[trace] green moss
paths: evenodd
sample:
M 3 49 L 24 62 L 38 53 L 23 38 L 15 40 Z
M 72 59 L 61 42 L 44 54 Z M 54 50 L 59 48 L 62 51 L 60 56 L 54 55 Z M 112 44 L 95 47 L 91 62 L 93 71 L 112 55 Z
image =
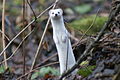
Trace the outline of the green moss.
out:
M 13 8 L 9 10 L 10 14 L 14 15 L 14 16 L 19 14 L 20 12 L 20 8 L 14 8 L 13 6 Z
M 54 68 L 50 67 L 43 67 L 38 71 L 33 73 L 31 79 L 32 80 L 34 80 L 38 77 L 45 77 L 45 75 L 49 74 L 53 76 L 59 76 L 60 74 L 58 70 Z
M 77 30 L 80 30 L 84 32 L 88 29 L 93 22 L 93 21 L 95 17 L 95 15 L 90 16 L 86 17 L 85 17 L 79 20 L 76 20 L 70 23 L 73 28 Z M 105 22 L 107 19 L 107 17 L 105 17 L 97 16 L 97 17 L 92 27 L 87 33 L 88 35 L 95 34 L 100 31 L 100 30 L 103 26 Z
M 81 14 L 87 13 L 88 12 L 92 10 L 92 6 L 89 4 L 83 4 L 78 6 L 77 6 L 74 8 L 76 12 L 77 12 Z
M 5 72 L 5 66 L 0 66 L 0 74 Z
M 95 69 L 96 66 L 94 65 L 92 66 L 90 66 L 79 69 L 77 73 L 83 77 L 86 77 L 92 73 L 93 69 Z
M 22 3 L 22 1 L 20 0 L 13 0 L 13 4 L 17 5 L 21 5 Z

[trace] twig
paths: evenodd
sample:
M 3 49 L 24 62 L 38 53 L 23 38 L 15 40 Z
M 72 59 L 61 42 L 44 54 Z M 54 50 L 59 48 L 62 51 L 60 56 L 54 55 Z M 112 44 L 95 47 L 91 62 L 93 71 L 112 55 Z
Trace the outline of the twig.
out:
M 41 47 L 42 43 L 43 40 L 48 27 L 50 20 L 50 18 L 48 18 L 47 25 L 46 23 L 45 29 L 42 36 L 40 41 L 39 44 L 38 48 L 37 49 L 37 53 L 36 51 L 35 56 L 30 70 L 31 72 L 35 64 L 39 51 Z M 52 9 L 54 9 L 59 0 L 56 0 L 54 4 Z M 31 74 L 29 74 L 28 76 L 28 80 L 30 78 Z
M 3 31 L 2 36 L 3 48 L 4 50 L 5 46 L 5 35 L 4 37 L 5 31 L 5 0 L 3 0 L 3 4 L 2 17 L 2 33 Z M 6 52 L 4 52 L 4 55 L 5 65 L 6 70 L 8 66 L 7 64 L 6 57 Z
M 61 80 L 66 76 L 72 72 L 72 71 L 76 69 L 83 60 L 84 56 L 85 58 L 86 56 L 93 47 L 94 47 L 95 43 L 97 43 L 100 39 L 104 33 L 104 32 L 109 25 L 113 18 L 119 10 L 120 8 L 120 4 L 119 4 L 116 9 L 116 11 L 113 11 L 111 10 L 108 21 L 106 22 L 101 30 L 95 40 L 96 41 L 94 41 L 91 43 L 89 45 L 82 55 L 80 56 L 77 62 L 72 68 L 68 70 L 64 73 L 63 73 L 59 79 L 60 80 Z
M 97 18 L 98 14 L 100 10 L 100 8 L 99 8 L 94 19 L 92 23 L 89 27 L 85 32 L 83 36 L 81 37 L 80 42 L 86 34 L 93 26 Z
M 118 64 L 118 69 L 117 74 L 113 76 L 112 80 L 119 80 L 120 78 L 120 64 Z
M 36 15 L 29 1 L 27 0 L 27 4 L 28 4 L 31 10 L 32 11 L 36 21 L 37 18 Z
M 0 33 L 5 36 L 5 37 L 9 42 L 10 40 L 6 34 L 4 34 L 0 29 Z
M 93 26 L 95 22 L 97 17 L 100 10 L 100 8 L 99 8 L 93 21 L 92 22 L 92 23 L 82 36 L 78 42 L 72 45 L 74 46 L 81 42 L 81 41 L 86 34 Z
M 26 0 L 26 11 L 27 9 L 26 13 L 27 15 L 26 16 L 28 24 L 30 21 L 31 23 L 31 12 L 32 12 L 35 18 L 33 19 L 37 19 L 36 18 L 35 12 L 34 12 L 32 7 L 30 3 L 30 0 Z M 32 28 L 31 25 L 28 29 L 29 33 L 32 29 Z
M 11 44 L 19 35 L 23 32 L 32 24 L 36 21 L 35 19 L 33 20 L 24 28 L 11 40 L 3 50 L 0 54 L 0 57 L 2 55 Z M 51 6 L 46 9 L 40 14 L 37 16 L 37 19 L 41 17 L 44 13 L 50 9 L 54 4 L 51 5 Z
M 20 43 L 11 56 L 6 59 L 6 61 L 7 61 L 13 57 L 18 50 L 22 44 L 27 38 L 28 37 L 29 37 L 34 30 L 34 28 L 30 33 L 29 31 L 29 35 L 28 33 Z M 5 62 L 5 60 L 1 62 L 0 63 L 1 64 Z
M 21 78 L 26 76 L 31 73 L 38 69 L 41 69 L 39 68 L 48 66 L 60 63 L 58 62 L 52 62 L 54 63 L 50 63 L 36 68 L 32 70 L 24 75 L 21 76 L 16 79 L 16 80 L 20 80 Z
M 25 58 L 26 58 L 25 54 L 25 50 L 24 45 L 25 47 L 25 42 L 23 42 L 22 46 L 22 50 L 23 62 L 23 76 L 25 74 L 26 70 L 26 65 Z M 26 0 L 23 0 L 23 21 L 23 26 L 25 26 L 25 22 L 24 22 L 26 19 L 25 20 L 26 8 Z M 23 32 L 22 37 L 24 39 L 25 32 L 24 34 Z M 23 79 L 26 80 L 25 76 Z

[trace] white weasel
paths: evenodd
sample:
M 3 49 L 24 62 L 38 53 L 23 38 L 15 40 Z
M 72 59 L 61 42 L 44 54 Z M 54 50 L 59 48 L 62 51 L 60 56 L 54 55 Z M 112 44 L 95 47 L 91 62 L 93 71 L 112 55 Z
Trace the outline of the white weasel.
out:
M 70 39 L 69 38 L 69 34 L 66 28 L 65 27 L 63 17 L 63 13 L 62 9 L 53 9 L 49 11 L 49 16 L 50 16 L 53 29 L 53 38 L 56 45 L 57 50 L 60 64 L 60 73 L 62 74 L 65 70 L 70 68 L 76 63 L 75 59 L 71 45 Z M 72 72 L 73 73 L 76 71 Z

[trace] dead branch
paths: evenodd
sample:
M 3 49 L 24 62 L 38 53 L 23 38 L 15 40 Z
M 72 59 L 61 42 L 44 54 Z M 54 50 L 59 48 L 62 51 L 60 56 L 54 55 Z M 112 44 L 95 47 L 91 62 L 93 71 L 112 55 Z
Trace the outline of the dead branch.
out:
M 5 38 L 4 33 L 5 35 L 5 6 L 6 0 L 3 0 L 3 4 L 2 15 L 2 33 L 3 31 L 2 36 L 3 48 L 4 49 L 6 45 Z M 3 56 L 4 56 L 5 63 L 4 63 L 6 70 L 8 67 L 6 59 L 6 53 L 5 51 Z

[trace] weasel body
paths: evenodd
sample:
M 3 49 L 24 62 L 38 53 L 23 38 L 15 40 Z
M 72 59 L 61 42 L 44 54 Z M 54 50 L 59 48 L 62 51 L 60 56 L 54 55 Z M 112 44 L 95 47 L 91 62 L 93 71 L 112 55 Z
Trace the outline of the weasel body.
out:
M 53 9 L 55 10 L 50 10 L 49 12 L 49 16 L 50 16 L 53 29 L 53 38 L 56 45 L 57 50 L 60 64 L 60 73 L 62 74 L 65 70 L 70 68 L 76 63 L 75 59 L 71 45 L 70 39 L 69 38 L 69 34 L 66 28 L 65 27 L 63 17 L 63 13 L 62 9 Z

